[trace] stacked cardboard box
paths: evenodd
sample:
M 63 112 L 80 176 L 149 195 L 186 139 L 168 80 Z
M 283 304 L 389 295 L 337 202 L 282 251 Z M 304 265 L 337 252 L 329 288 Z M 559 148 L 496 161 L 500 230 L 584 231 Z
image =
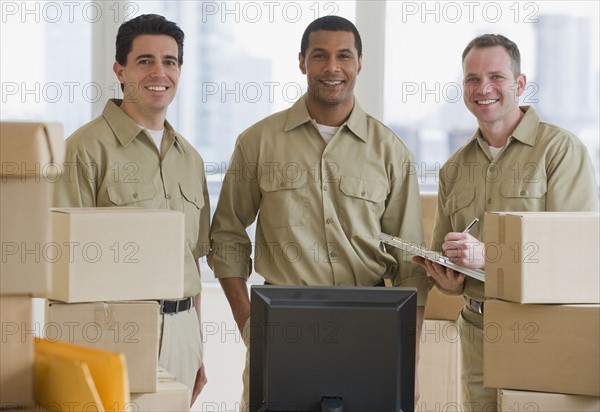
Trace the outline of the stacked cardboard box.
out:
M 46 338 L 124 353 L 127 365 L 131 393 L 156 393 L 158 381 L 158 361 L 160 330 L 159 299 L 178 299 L 183 297 L 184 217 L 182 213 L 173 211 L 137 208 L 63 208 L 52 210 L 53 240 L 56 244 L 69 246 L 62 249 L 62 255 L 53 262 L 53 285 L 46 311 Z
M 595 412 L 600 411 L 600 397 L 574 395 L 527 391 L 519 391 L 503 389 L 498 389 L 498 397 L 499 409 L 501 412 L 524 411 L 555 412 Z
M 126 388 L 136 392 L 156 392 L 158 388 L 159 299 L 174 299 L 183 297 L 184 220 L 183 213 L 161 210 L 124 208 L 62 209 L 50 210 L 53 183 L 74 177 L 65 167 L 62 128 L 58 125 L 35 123 L 0 123 L 1 164 L 0 209 L 0 233 L 3 257 L 0 262 L 0 319 L 2 326 L 2 344 L 0 348 L 0 409 L 42 407 L 33 404 L 40 392 L 34 393 L 34 336 L 45 335 L 52 343 L 61 340 L 124 353 L 129 366 L 130 381 Z M 35 326 L 32 319 L 32 296 L 61 300 L 47 304 L 47 324 Z
M 0 408 L 24 408 L 33 404 L 34 331 L 32 317 L 32 300 L 31 296 L 21 295 L 12 296 L 2 295 L 0 299 L 0 323 L 2 327 L 2 342 L 0 346 Z
M 559 212 L 487 213 L 485 225 L 486 257 L 486 297 L 493 298 L 486 301 L 484 309 L 484 386 L 525 391 L 549 392 L 545 396 L 527 392 L 518 393 L 520 403 L 526 400 L 547 404 L 553 399 L 560 399 L 565 408 L 552 410 L 577 410 L 579 404 L 597 404 L 600 390 L 600 273 L 598 260 L 599 240 L 599 214 L 580 212 L 565 213 Z M 507 404 L 506 399 L 498 398 L 501 403 Z M 566 395 L 584 395 L 584 398 Z
M 422 327 L 420 346 L 419 375 L 420 397 L 415 410 L 425 411 L 462 410 L 461 403 L 460 377 L 461 373 L 460 338 L 460 333 L 456 321 L 426 319 Z
M 184 411 L 189 409 L 189 402 L 190 396 L 189 389 L 181 383 L 176 381 L 174 376 L 170 374 L 167 370 L 160 368 L 158 372 L 158 384 L 156 393 L 132 394 L 131 399 L 131 404 L 135 410 L 148 412 L 171 411 Z
M 52 210 L 53 243 L 60 249 L 60 255 L 53 260 L 53 286 L 49 298 L 69 303 L 104 301 L 156 299 L 177 299 L 183 297 L 184 225 L 183 213 L 170 210 L 114 207 L 99 208 L 65 208 Z
M 46 297 L 50 287 L 50 263 L 47 257 L 51 233 L 48 216 L 50 207 L 52 183 L 61 178 L 64 149 L 62 127 L 56 124 L 0 122 L 0 240 L 2 252 L 0 263 L 0 322 L 2 326 L 2 341 L 0 347 L 0 408 L 26 408 L 34 406 L 33 389 L 34 337 L 37 331 L 32 318 L 32 296 Z
M 426 305 L 425 319 L 455 321 L 459 313 L 465 302 L 462 296 L 454 296 L 445 294 L 439 290 L 435 285 L 429 292 L 427 307 Z M 432 239 L 437 207 L 437 193 L 429 192 L 421 193 L 421 200 L 423 219 L 424 238 L 426 247 L 430 247 Z
M 461 371 L 460 340 L 459 330 L 456 321 L 459 312 L 464 305 L 464 301 L 461 296 L 451 296 L 443 293 L 434 286 L 429 293 L 421 336 L 419 370 L 420 392 L 421 396 L 416 409 L 421 411 L 436 410 L 453 410 L 461 405 L 460 375 Z M 437 205 L 437 193 L 422 193 L 421 198 L 423 218 L 424 235 L 426 246 L 430 246 Z
M 155 301 L 139 301 L 101 302 L 70 304 L 52 301 L 48 301 L 46 312 L 46 339 L 60 340 L 81 345 L 123 353 L 126 360 L 129 378 L 129 385 L 131 392 L 155 392 L 157 388 L 157 383 L 159 332 L 159 304 Z

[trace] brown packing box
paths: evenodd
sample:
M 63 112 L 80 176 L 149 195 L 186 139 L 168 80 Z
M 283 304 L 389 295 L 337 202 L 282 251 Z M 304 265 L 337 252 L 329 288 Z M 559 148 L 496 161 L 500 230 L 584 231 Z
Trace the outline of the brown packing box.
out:
M 150 301 L 95 302 L 91 303 L 71 304 L 49 301 L 46 307 L 46 324 L 44 329 L 47 339 L 63 341 L 124 354 L 126 361 L 129 378 L 130 392 L 155 392 L 157 387 L 157 381 L 159 333 L 159 306 L 157 301 Z
M 33 175 L 54 179 L 59 177 L 62 173 L 64 154 L 64 135 L 62 125 L 53 123 L 0 122 L 0 150 L 1 176 L 14 178 Z
M 485 304 L 484 319 L 484 386 L 489 387 L 596 396 L 600 396 L 600 305 L 526 305 L 496 300 L 487 300 Z
M 167 210 L 119 207 L 115 208 L 75 208 L 55 209 L 51 212 L 54 244 L 60 245 L 61 257 L 52 262 L 53 287 L 49 298 L 65 302 L 81 302 L 131 300 L 171 299 L 183 297 L 184 257 L 184 215 L 180 212 Z
M 557 303 L 561 304 L 600 303 L 600 265 L 598 257 L 600 246 L 600 214 L 595 212 L 512 212 L 508 213 L 486 213 L 485 219 L 486 271 L 485 296 L 523 303 Z
M 2 330 L 2 340 L 0 346 L 0 408 L 12 408 L 33 406 L 34 402 L 33 397 L 34 338 L 35 332 L 33 327 L 32 312 L 32 298 L 28 296 L 0 296 L 0 322 Z
M 429 292 L 427 305 L 425 311 L 425 319 L 450 320 L 456 320 L 459 312 L 464 305 L 464 299 L 460 296 L 453 296 L 445 294 L 439 290 L 435 285 Z M 421 194 L 421 199 L 423 219 L 424 238 L 426 247 L 430 246 L 433 233 L 433 229 L 437 207 L 437 193 L 433 192 L 425 192 Z
M 433 229 L 435 221 L 436 216 L 437 204 L 437 193 L 433 192 L 424 192 L 420 194 L 422 208 L 423 224 L 425 246 L 430 248 L 433 233 Z
M 132 410 L 148 412 L 154 412 L 163 411 L 167 412 L 178 411 L 189 411 L 190 407 L 190 392 L 187 386 L 175 380 L 175 377 L 169 373 L 164 369 L 160 368 L 158 372 L 158 383 L 156 393 L 135 394 L 131 393 L 131 402 Z
M 600 411 L 600 397 L 590 396 L 572 395 L 557 393 L 534 392 L 528 391 L 519 391 L 503 389 L 498 389 L 498 403 L 501 412 L 529 411 L 546 412 L 596 412 Z
M 63 127 L 57 124 L 0 122 L 0 239 L 2 251 L 0 262 L 0 294 L 32 294 L 42 297 L 46 295 L 51 284 L 49 258 L 54 251 L 50 242 L 49 211 L 51 203 L 51 192 L 52 184 L 62 177 L 62 164 L 64 156 Z
M 421 333 L 419 371 L 420 392 L 421 396 L 417 404 L 416 410 L 423 411 L 433 411 L 460 410 L 461 401 L 460 380 L 461 369 L 460 346 L 460 335 L 458 325 L 453 321 L 425 320 Z
M 425 310 L 425 319 L 431 319 L 455 321 L 458 317 L 458 315 L 465 303 L 462 295 L 448 295 L 443 293 L 435 286 L 429 291 L 427 304 Z

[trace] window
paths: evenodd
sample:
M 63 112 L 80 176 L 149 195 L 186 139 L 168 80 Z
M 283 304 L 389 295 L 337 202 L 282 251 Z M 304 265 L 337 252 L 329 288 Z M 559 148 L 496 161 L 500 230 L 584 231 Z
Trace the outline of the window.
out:
M 599 83 L 598 34 L 599 6 L 597 2 L 580 1 L 504 2 L 460 2 L 438 1 L 427 2 L 387 1 L 384 119 L 407 143 L 415 153 L 423 190 L 437 190 L 437 173 L 447 158 L 468 140 L 476 129 L 476 120 L 465 107 L 462 98 L 462 75 L 461 54 L 468 42 L 478 35 L 486 33 L 503 34 L 517 43 L 521 52 L 522 70 L 527 76 L 528 83 L 521 100 L 522 105 L 532 105 L 545 121 L 557 124 L 575 133 L 587 146 L 595 165 L 598 182 L 599 158 Z
M 185 31 L 184 61 L 177 97 L 169 108 L 168 119 L 181 134 L 196 147 L 205 161 L 212 211 L 216 206 L 222 180 L 237 137 L 242 131 L 257 121 L 277 111 L 287 108 L 306 91 L 306 80 L 298 68 L 298 55 L 302 33 L 308 24 L 317 17 L 334 13 L 355 20 L 355 1 L 119 1 L 73 1 L 2 2 L 2 120 L 36 120 L 57 121 L 64 124 L 66 137 L 101 112 L 107 99 L 121 96 L 119 84 L 112 70 L 116 32 L 121 23 L 142 14 L 158 13 L 177 23 Z M 205 270 L 203 280 L 214 280 L 209 271 Z M 254 241 L 254 225 L 249 229 L 250 237 Z
M 92 81 L 91 24 L 99 19 L 99 9 L 94 2 L 31 2 L 1 1 L 0 50 L 1 96 L 0 115 L 1 120 L 53 121 L 63 123 L 67 135 L 91 119 L 91 102 L 106 99 L 98 84 Z

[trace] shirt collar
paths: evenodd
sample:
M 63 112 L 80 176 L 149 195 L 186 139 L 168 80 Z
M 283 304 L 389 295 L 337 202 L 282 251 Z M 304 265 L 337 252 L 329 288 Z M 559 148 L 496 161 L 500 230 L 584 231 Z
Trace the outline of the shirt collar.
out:
M 347 126 L 349 130 L 365 143 L 367 139 L 367 115 L 355 98 L 354 107 L 348 119 L 341 127 Z M 307 95 L 305 94 L 290 108 L 284 130 L 287 132 L 301 125 L 312 121 L 306 105 L 306 101 Z
M 125 147 L 144 132 L 120 107 L 122 99 L 109 99 L 103 111 L 102 115 L 110 127 L 121 144 Z M 185 153 L 185 147 L 182 143 L 179 135 L 173 128 L 168 121 L 165 120 L 165 130 L 164 139 L 168 139 L 169 146 L 174 143 L 180 152 Z
M 520 108 L 524 115 L 520 122 L 512 134 L 512 138 L 513 137 L 521 142 L 530 146 L 534 146 L 540 121 L 540 117 L 531 106 L 521 106 Z
M 525 114 L 509 138 L 507 145 L 514 139 L 530 146 L 534 146 L 540 121 L 540 117 L 531 106 L 520 106 L 520 110 Z M 477 130 L 472 137 L 469 143 L 476 141 L 483 147 L 483 143 L 487 144 L 483 138 L 480 129 Z

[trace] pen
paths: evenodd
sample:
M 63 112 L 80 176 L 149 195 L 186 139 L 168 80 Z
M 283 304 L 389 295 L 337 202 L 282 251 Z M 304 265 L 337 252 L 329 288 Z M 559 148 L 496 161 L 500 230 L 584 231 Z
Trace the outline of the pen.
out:
M 479 220 L 478 218 L 474 218 L 468 226 L 464 229 L 462 233 L 467 233 L 477 224 Z

